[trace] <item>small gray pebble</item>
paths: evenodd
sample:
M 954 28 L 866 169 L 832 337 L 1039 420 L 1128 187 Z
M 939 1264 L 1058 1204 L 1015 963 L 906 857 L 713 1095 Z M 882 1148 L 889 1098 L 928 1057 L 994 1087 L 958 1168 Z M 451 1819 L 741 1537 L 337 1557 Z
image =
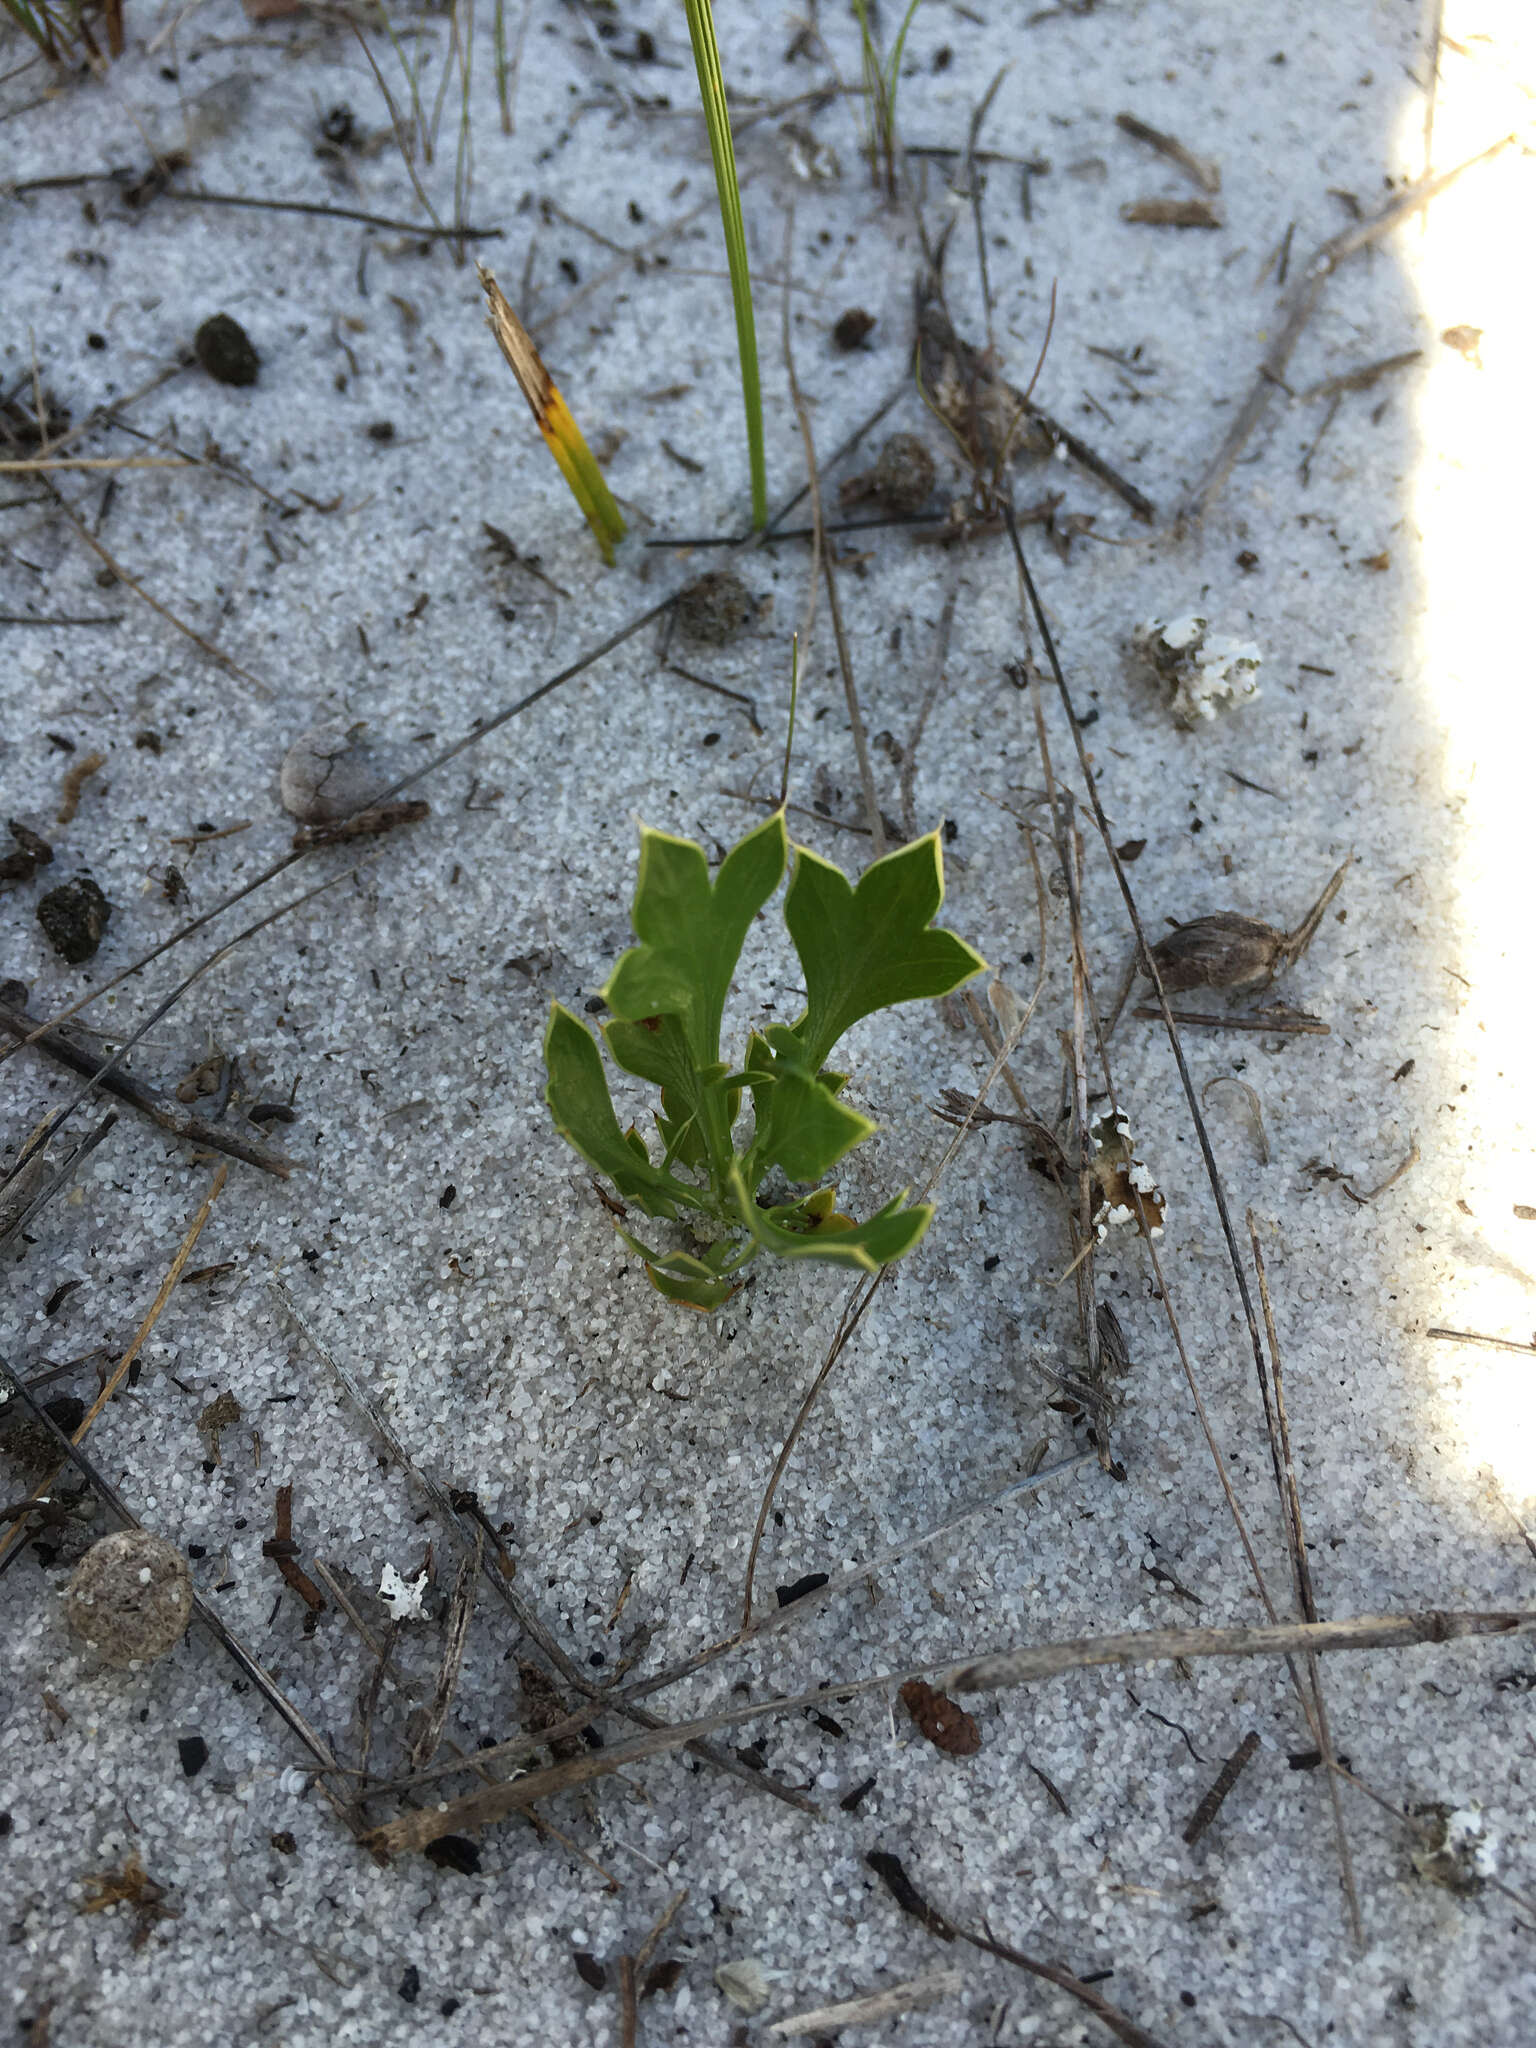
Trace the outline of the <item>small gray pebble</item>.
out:
M 375 764 L 356 746 L 357 735 L 364 729 L 361 722 L 338 718 L 317 726 L 301 735 L 289 748 L 281 767 L 280 792 L 283 809 L 304 824 L 330 823 L 364 807 L 381 784 Z
M 190 1568 L 180 1552 L 164 1540 L 143 1530 L 119 1531 L 96 1542 L 79 1563 L 65 1594 L 65 1616 L 73 1632 L 108 1666 L 122 1669 L 153 1661 L 177 1645 L 186 1630 L 194 1607 Z

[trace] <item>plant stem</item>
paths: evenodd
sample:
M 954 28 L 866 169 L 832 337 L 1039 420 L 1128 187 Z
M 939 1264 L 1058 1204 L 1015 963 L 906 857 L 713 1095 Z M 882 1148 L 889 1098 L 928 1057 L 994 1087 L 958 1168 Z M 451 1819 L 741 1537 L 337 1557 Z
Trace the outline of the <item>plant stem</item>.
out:
M 709 0 L 684 0 L 711 151 L 734 302 L 750 465 L 754 529 L 762 530 L 767 520 L 766 482 L 762 405 L 749 270 L 730 122 Z

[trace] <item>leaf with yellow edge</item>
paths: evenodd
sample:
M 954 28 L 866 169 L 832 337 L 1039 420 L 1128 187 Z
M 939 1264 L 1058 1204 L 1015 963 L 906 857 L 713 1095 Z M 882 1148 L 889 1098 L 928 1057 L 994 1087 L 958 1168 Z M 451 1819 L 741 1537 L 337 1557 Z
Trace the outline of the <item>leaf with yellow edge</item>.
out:
M 614 542 L 624 537 L 627 528 L 595 460 L 531 338 L 490 272 L 482 264 L 477 271 L 488 301 L 488 322 L 538 425 L 540 431 L 597 540 L 605 562 L 612 565 Z

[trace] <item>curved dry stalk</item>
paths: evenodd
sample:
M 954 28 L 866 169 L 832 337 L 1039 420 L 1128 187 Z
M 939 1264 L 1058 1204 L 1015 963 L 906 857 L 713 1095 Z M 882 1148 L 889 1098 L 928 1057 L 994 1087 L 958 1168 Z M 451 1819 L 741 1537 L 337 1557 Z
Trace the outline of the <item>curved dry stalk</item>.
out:
M 828 1353 L 806 1393 L 774 1465 L 759 1510 L 748 1555 L 743 1601 L 743 1631 L 753 1627 L 752 1603 L 757 1562 L 772 1503 L 796 1445 L 822 1389 L 877 1290 L 891 1270 L 889 1264 L 857 1284 L 844 1309 Z M 1008 1033 L 972 1103 L 923 1186 L 917 1200 L 925 1201 L 962 1145 L 991 1088 L 1016 1049 L 1032 1017 L 1044 987 L 1044 958 L 1042 953 L 1041 975 L 1029 1000 Z

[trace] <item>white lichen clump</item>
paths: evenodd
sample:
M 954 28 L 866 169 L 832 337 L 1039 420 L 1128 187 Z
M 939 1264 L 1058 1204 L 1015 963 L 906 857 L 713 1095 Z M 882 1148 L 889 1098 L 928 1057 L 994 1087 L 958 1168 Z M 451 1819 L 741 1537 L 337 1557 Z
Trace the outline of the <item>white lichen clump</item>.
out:
M 1165 687 L 1173 720 L 1184 729 L 1193 729 L 1216 716 L 1217 711 L 1255 700 L 1259 694 L 1256 675 L 1264 657 L 1255 643 L 1209 632 L 1209 621 L 1202 615 L 1191 613 L 1170 620 L 1152 619 L 1135 628 L 1131 639 L 1135 653 Z
M 1134 1141 L 1128 1119 L 1123 1113 L 1109 1113 L 1090 1126 L 1093 1154 L 1092 1167 L 1096 1185 L 1093 1215 L 1095 1238 L 1103 1244 L 1111 1228 L 1146 1226 L 1149 1237 L 1161 1238 L 1166 1217 L 1166 1200 L 1148 1167 L 1134 1155 Z
M 424 1598 L 428 1585 L 428 1575 L 424 1570 L 415 1581 L 406 1581 L 394 1566 L 386 1563 L 383 1568 L 378 1592 L 380 1598 L 390 1607 L 392 1621 L 398 1622 L 425 1619 Z
M 1413 1852 L 1412 1861 L 1421 1876 L 1460 1894 L 1475 1893 L 1496 1873 L 1500 1843 L 1498 1833 L 1488 1825 L 1484 1813 L 1475 1802 L 1454 1810 L 1442 1805 L 1434 1808 L 1429 1816 L 1435 1833 L 1422 1849 Z

